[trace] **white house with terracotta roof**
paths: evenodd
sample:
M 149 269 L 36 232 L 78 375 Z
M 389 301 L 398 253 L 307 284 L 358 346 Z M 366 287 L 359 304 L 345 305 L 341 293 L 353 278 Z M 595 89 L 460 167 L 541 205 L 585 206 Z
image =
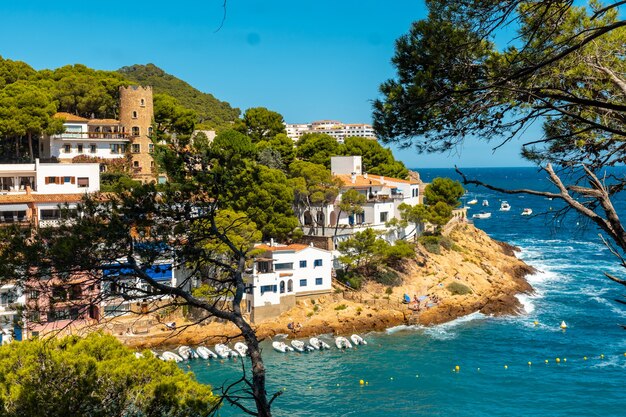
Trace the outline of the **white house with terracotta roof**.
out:
M 359 123 L 352 124 L 348 124 L 335 120 L 320 120 L 310 123 L 285 123 L 286 135 L 295 142 L 299 140 L 303 134 L 310 133 L 321 133 L 329 135 L 341 143 L 348 137 L 361 137 L 376 140 L 377 138 L 371 125 Z
M 92 193 L 100 190 L 100 169 L 97 163 L 64 164 L 54 163 L 41 163 L 36 158 L 35 163 L 27 164 L 0 164 L 0 226 L 10 224 L 34 224 L 40 226 L 48 226 L 58 222 L 61 215 L 60 206 L 75 207 L 85 193 Z
M 333 236 L 336 243 L 347 238 L 356 232 L 369 228 L 380 231 L 385 239 L 392 242 L 399 238 L 405 238 L 416 232 L 413 226 L 409 226 L 401 230 L 388 228 L 386 223 L 395 218 L 400 219 L 399 206 L 403 203 L 414 206 L 422 203 L 422 191 L 425 185 L 419 180 L 408 180 L 369 174 L 362 170 L 362 156 L 336 156 L 331 158 L 331 171 L 334 176 L 341 180 L 342 185 L 340 193 L 334 203 L 321 207 L 314 213 L 305 212 L 301 221 L 305 233 L 313 230 L 318 235 Z M 349 189 L 353 189 L 364 195 L 367 201 L 363 208 L 363 213 L 354 215 L 341 211 L 339 207 L 343 193 Z M 334 234 L 337 225 L 337 235 Z
M 255 248 L 263 252 L 255 257 L 252 268 L 248 271 L 247 280 L 248 289 L 244 297 L 247 312 L 251 314 L 252 321 L 257 322 L 277 316 L 293 307 L 297 299 L 314 297 L 331 292 L 332 284 L 332 252 L 312 246 L 299 244 L 282 245 L 272 243 L 256 245 Z

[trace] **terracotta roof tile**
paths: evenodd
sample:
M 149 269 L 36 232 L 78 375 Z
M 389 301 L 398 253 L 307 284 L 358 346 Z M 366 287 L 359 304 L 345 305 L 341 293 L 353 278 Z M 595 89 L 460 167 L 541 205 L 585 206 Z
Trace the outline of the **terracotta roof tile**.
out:
M 79 122 L 84 123 L 89 121 L 89 119 L 78 116 L 70 113 L 64 112 L 58 112 L 52 117 L 57 118 L 61 118 L 63 119 L 67 122 Z
M 92 119 L 88 121 L 88 125 L 113 125 L 120 124 L 120 121 L 115 119 Z
M 344 186 L 351 187 L 366 187 L 372 185 L 379 186 L 384 184 L 382 180 L 383 176 L 368 174 L 368 177 L 366 178 L 362 175 L 357 175 L 354 184 L 352 181 L 350 174 L 339 174 L 334 175 L 343 182 Z M 413 184 L 417 185 L 420 182 L 414 181 L 401 179 L 389 177 L 384 177 L 384 182 L 393 182 L 400 183 Z
M 277 251 L 295 251 L 297 252 L 301 250 L 305 249 L 309 247 L 308 245 L 300 244 L 295 244 L 276 246 L 270 246 L 265 244 L 262 244 L 255 246 L 255 248 L 272 252 Z

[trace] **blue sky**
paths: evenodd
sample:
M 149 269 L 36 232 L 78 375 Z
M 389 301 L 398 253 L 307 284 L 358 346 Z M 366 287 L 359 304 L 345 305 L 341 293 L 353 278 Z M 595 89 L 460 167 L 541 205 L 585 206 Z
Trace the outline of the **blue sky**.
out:
M 226 19 L 218 32 L 223 13 L 223 0 L 133 1 L 110 0 L 106 2 L 65 1 L 59 2 L 31 0 L 1 3 L 0 10 L 3 22 L 0 26 L 0 55 L 8 59 L 22 60 L 38 69 L 81 63 L 96 69 L 114 70 L 126 65 L 152 63 L 201 90 L 244 110 L 249 107 L 264 106 L 281 113 L 287 122 L 303 122 L 329 118 L 354 123 L 371 123 L 371 101 L 377 97 L 379 83 L 395 75 L 390 60 L 394 52 L 394 40 L 407 31 L 411 22 L 425 16 L 424 2 L 417 0 L 337 0 L 333 1 L 271 0 L 227 0 Z M 395 154 L 410 167 L 489 166 L 520 166 L 519 144 L 504 147 L 493 154 L 488 144 L 472 141 L 452 155 L 418 155 L 412 151 L 399 151 Z

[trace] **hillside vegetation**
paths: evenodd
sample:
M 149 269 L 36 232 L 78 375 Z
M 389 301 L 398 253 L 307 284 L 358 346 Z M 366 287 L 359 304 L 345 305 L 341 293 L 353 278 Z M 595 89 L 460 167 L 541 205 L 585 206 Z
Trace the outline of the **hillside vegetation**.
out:
M 240 114 L 240 109 L 231 107 L 229 103 L 218 100 L 213 95 L 199 91 L 186 82 L 172 75 L 168 74 L 153 64 L 145 65 L 133 65 L 120 68 L 118 71 L 125 79 L 141 85 L 148 85 L 152 86 L 155 93 L 167 94 L 175 98 L 182 106 L 195 111 L 198 116 L 199 127 L 214 128 L 227 124 L 236 120 Z

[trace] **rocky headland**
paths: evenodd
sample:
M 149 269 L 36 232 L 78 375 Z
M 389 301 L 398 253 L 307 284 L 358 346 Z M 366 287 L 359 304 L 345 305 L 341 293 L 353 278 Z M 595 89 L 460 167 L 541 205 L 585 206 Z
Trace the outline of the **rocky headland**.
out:
M 523 308 L 516 295 L 522 293 L 532 293 L 532 288 L 525 279 L 525 275 L 532 274 L 534 269 L 515 257 L 516 247 L 493 240 L 484 232 L 470 224 L 462 223 L 454 226 L 445 233 L 453 243 L 450 249 L 441 248 L 439 254 L 428 252 L 424 247 L 418 246 L 416 259 L 408 261 L 402 267 L 402 284 L 393 288 L 369 281 L 358 292 L 337 284 L 334 293 L 316 298 L 299 301 L 294 308 L 278 317 L 255 325 L 259 338 L 270 338 L 278 334 L 290 334 L 288 323 L 298 323 L 302 326 L 292 337 L 302 337 L 327 333 L 340 334 L 383 330 L 401 324 L 430 326 L 446 322 L 478 311 L 487 315 L 511 315 L 523 312 Z M 152 326 L 146 334 L 116 334 L 120 339 L 130 346 L 138 348 L 166 345 L 213 343 L 238 336 L 237 330 L 230 324 L 217 321 L 185 327 L 182 317 L 172 317 L 177 323 L 177 331 L 166 330 L 162 325 Z M 403 303 L 405 293 L 412 299 L 410 303 Z M 414 298 L 420 300 L 419 306 L 414 302 Z

